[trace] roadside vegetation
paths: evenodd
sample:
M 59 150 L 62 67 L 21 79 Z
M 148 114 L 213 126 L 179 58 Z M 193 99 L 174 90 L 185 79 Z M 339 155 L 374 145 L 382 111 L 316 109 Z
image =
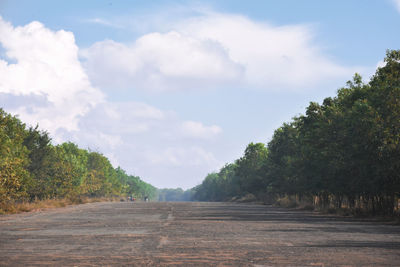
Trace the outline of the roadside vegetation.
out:
M 357 73 L 343 88 L 339 89 L 335 97 L 328 97 L 321 103 L 310 102 L 304 115 L 297 116 L 277 129 L 269 143 L 249 143 L 241 158 L 222 167 L 218 172 L 210 173 L 200 185 L 185 191 L 181 189 L 158 189 L 135 176 L 127 174 L 121 167 L 114 168 L 108 159 L 102 153 L 79 148 L 76 144 L 68 142 L 53 146 L 49 134 L 34 127 L 28 127 L 19 119 L 0 108 L 0 214 L 63 206 L 71 204 L 116 199 L 129 196 L 139 199 L 147 197 L 151 200 L 166 201 L 256 201 L 288 207 L 298 207 L 311 210 L 321 210 L 332 213 L 388 216 L 399 215 L 400 181 L 400 50 L 387 51 L 384 67 L 379 68 L 366 85 Z
M 321 104 L 313 102 L 309 104 L 304 115 L 294 117 L 292 121 L 284 124 L 276 130 L 271 140 L 267 145 L 260 143 L 248 145 L 242 157 L 233 163 L 225 165 L 219 172 L 209 174 L 200 185 L 194 188 L 193 200 L 208 201 L 245 200 L 250 198 L 288 207 L 302 207 L 308 209 L 316 209 L 347 214 L 381 215 L 386 216 L 399 215 L 400 179 L 400 50 L 387 51 L 384 67 L 378 68 L 375 74 L 367 84 L 363 83 L 361 77 L 356 73 L 352 81 L 347 82 L 347 86 L 338 90 L 336 96 L 326 98 Z
M 139 177 L 130 175 L 120 168 L 114 168 L 106 157 L 98 152 L 82 149 L 73 143 L 69 142 L 56 145 L 52 145 L 51 140 L 47 132 L 38 130 L 38 127 L 28 127 L 17 118 L 0 109 L 0 213 L 8 213 L 32 210 L 38 207 L 61 206 L 73 203 L 81 203 L 91 201 L 95 199 L 111 198 L 119 196 L 133 196 L 138 199 L 146 196 L 152 199 L 157 198 L 157 189 L 151 185 L 143 181 Z

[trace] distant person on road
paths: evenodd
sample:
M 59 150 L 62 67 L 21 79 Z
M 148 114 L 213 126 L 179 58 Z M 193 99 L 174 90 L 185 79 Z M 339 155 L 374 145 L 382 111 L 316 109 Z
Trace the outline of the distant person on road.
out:
M 145 196 L 144 199 L 145 202 L 148 202 L 148 196 Z

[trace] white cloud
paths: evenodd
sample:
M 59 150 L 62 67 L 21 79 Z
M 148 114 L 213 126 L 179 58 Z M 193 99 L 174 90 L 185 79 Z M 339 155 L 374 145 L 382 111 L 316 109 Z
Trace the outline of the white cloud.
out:
M 396 8 L 399 13 L 400 13 L 400 0 L 392 0 L 392 1 Z
M 95 44 L 82 53 L 90 77 L 95 84 L 104 88 L 113 87 L 159 90 L 171 90 L 198 89 L 222 86 L 244 86 L 269 90 L 278 90 L 287 89 L 296 90 L 315 86 L 333 79 L 349 77 L 354 73 L 355 69 L 341 66 L 333 62 L 314 41 L 312 28 L 303 25 L 275 26 L 266 23 L 256 22 L 240 15 L 228 15 L 204 11 L 203 15 L 170 24 L 171 29 L 165 33 L 154 32 L 144 35 L 131 44 L 125 44 L 107 40 Z
M 86 67 L 91 78 L 96 85 L 103 87 L 143 88 L 156 91 L 213 87 L 223 84 L 227 84 L 240 81 L 243 69 L 241 65 L 231 60 L 226 50 L 216 42 L 209 40 L 201 40 L 183 35 L 174 31 L 165 34 L 153 33 L 142 36 L 135 43 L 127 45 L 108 40 L 95 44 L 81 54 L 86 60 Z
M 184 23 L 180 26 L 183 33 L 203 40 L 208 39 L 214 40 L 227 49 L 232 60 L 245 66 L 245 83 L 253 87 L 273 89 L 286 88 L 294 89 L 298 88 L 311 87 L 328 79 L 332 79 L 347 75 L 354 71 L 336 64 L 324 55 L 313 39 L 313 33 L 311 28 L 303 25 L 292 25 L 279 27 L 253 21 L 245 17 L 236 15 L 227 15 L 215 13 L 211 13 L 206 16 L 196 18 Z
M 100 18 L 93 18 L 91 19 L 86 19 L 85 22 L 91 23 L 93 24 L 97 24 L 109 27 L 116 28 L 121 28 L 121 26 L 117 24 L 107 20 Z
M 185 135 L 191 137 L 206 139 L 212 138 L 213 137 L 221 133 L 222 129 L 218 126 L 217 125 L 207 126 L 204 125 L 200 122 L 190 121 L 186 121 L 182 123 L 182 130 L 184 134 Z
M 0 93 L 7 97 L 23 97 L 34 100 L 27 105 L 19 105 L 12 103 L 13 107 L 9 111 L 19 114 L 22 120 L 31 124 L 39 123 L 41 127 L 53 133 L 61 127 L 70 130 L 77 129 L 78 118 L 85 114 L 97 104 L 103 101 L 103 94 L 97 89 L 92 87 L 87 76 L 78 59 L 78 48 L 75 43 L 74 34 L 62 30 L 53 32 L 37 21 L 22 27 L 14 27 L 0 17 L 0 42 L 10 63 L 4 59 L 0 59 Z M 11 103 L 0 103 L 5 107 Z

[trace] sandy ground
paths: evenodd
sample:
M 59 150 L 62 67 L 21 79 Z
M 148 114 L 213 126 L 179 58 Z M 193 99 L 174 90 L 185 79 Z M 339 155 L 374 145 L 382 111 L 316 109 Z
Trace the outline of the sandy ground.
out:
M 294 211 L 259 205 L 224 203 L 93 203 L 52 210 L 14 215 L 0 216 L 0 266 L 35 266 L 39 265 L 66 266 L 161 266 L 170 265 L 193 266 L 400 266 L 400 226 L 387 225 L 363 220 L 349 219 L 320 215 L 310 212 Z

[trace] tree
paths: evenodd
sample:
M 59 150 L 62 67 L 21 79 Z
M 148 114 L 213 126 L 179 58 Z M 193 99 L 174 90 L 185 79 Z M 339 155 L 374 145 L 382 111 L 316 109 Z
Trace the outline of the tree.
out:
M 25 189 L 30 183 L 30 176 L 27 170 L 27 166 L 29 162 L 28 155 L 28 151 L 23 144 L 23 141 L 25 137 L 25 125 L 18 118 L 6 113 L 3 109 L 0 109 L 0 205 L 4 205 L 8 202 L 20 199 L 25 196 Z
M 266 187 L 265 181 L 262 169 L 266 162 L 268 155 L 268 151 L 263 143 L 250 143 L 246 148 L 243 157 L 236 161 L 237 168 L 236 169 L 236 174 L 239 178 L 239 185 L 243 193 L 257 193 L 265 191 Z
M 76 198 L 82 193 L 82 184 L 87 173 L 86 162 L 87 164 L 87 153 L 84 149 L 79 149 L 76 144 L 70 142 L 64 143 L 54 147 L 54 156 L 52 159 L 52 164 L 50 173 L 52 178 L 48 188 L 48 195 L 54 198 L 56 197 L 61 198 L 65 197 Z
M 88 172 L 84 184 L 85 184 L 86 192 L 91 196 L 105 196 L 116 195 L 122 191 L 123 187 L 119 179 L 120 177 L 112 166 L 108 159 L 100 153 L 92 152 L 88 154 L 87 168 Z
M 27 132 L 25 138 L 23 142 L 24 146 L 28 149 L 29 153 L 29 158 L 30 162 L 27 168 L 32 178 L 32 182 L 27 190 L 31 200 L 35 198 L 42 199 L 48 197 L 47 188 L 52 178 L 50 174 L 52 164 L 53 154 L 54 150 L 51 145 L 51 139 L 46 131 L 38 131 L 38 126 L 34 127 L 36 128 L 30 127 Z

